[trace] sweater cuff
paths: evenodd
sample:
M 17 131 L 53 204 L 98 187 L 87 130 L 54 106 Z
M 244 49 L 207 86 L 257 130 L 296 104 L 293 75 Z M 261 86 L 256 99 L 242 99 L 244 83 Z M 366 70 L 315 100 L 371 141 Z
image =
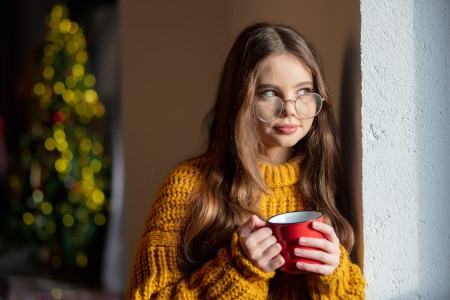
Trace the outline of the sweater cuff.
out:
M 251 281 L 264 280 L 268 280 L 273 277 L 274 277 L 276 272 L 274 271 L 267 273 L 263 271 L 253 264 L 253 262 L 249 260 L 243 252 L 239 242 L 239 237 L 237 231 L 232 235 L 231 248 L 231 253 L 232 257 L 236 264 L 237 269 L 239 269 L 243 275 Z

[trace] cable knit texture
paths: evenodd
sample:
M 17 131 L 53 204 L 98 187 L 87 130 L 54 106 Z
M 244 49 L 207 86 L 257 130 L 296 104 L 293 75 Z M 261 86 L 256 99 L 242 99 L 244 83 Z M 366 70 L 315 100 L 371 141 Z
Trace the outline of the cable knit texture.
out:
M 326 276 L 311 274 L 288 275 L 280 271 L 265 273 L 247 259 L 239 244 L 237 231 L 233 234 L 230 245 L 219 250 L 216 257 L 197 270 L 190 274 L 183 273 L 177 264 L 176 251 L 179 229 L 179 221 L 184 219 L 187 201 L 197 185 L 204 180 L 204 172 L 208 165 L 207 159 L 199 158 L 182 164 L 169 174 L 160 188 L 152 205 L 136 252 L 126 299 L 300 299 L 364 299 L 365 282 L 359 268 L 350 262 L 346 250 L 341 246 L 340 264 L 333 274 Z M 261 172 L 269 189 L 262 197 L 260 203 L 260 211 L 267 217 L 286 212 L 303 209 L 298 184 L 300 171 L 298 165 L 290 162 L 280 165 L 260 165 Z

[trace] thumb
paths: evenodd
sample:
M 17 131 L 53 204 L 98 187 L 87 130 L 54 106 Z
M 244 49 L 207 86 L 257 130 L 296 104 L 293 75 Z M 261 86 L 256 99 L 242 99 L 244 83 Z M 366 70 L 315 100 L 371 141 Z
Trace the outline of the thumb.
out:
M 256 228 L 258 228 L 266 226 L 266 222 L 262 220 L 255 215 L 253 215 L 241 226 L 240 231 L 240 236 L 242 237 L 246 237 L 252 233 Z

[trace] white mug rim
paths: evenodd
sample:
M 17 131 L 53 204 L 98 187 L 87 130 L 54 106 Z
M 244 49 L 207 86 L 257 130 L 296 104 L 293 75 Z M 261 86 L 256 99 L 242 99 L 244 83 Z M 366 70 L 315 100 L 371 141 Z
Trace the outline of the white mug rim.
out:
M 304 223 L 316 220 L 322 217 L 323 213 L 320 212 L 315 210 L 303 210 L 299 211 L 295 211 L 278 214 L 269 218 L 268 223 L 275 225 L 284 225 L 297 224 Z M 301 221 L 285 222 L 275 221 L 274 219 L 280 218 L 287 215 L 292 215 L 297 214 L 299 213 L 314 213 L 314 214 L 306 219 Z

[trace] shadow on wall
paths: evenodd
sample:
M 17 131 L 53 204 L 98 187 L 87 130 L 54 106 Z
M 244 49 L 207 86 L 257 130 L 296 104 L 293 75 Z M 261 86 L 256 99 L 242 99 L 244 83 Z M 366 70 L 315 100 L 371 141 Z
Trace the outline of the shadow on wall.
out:
M 415 58 L 416 122 L 417 146 L 416 165 L 418 176 L 417 184 L 419 205 L 418 218 L 419 254 L 420 258 L 419 273 L 419 288 L 414 295 L 405 295 L 405 298 L 450 299 L 450 257 L 448 251 L 450 247 L 450 204 L 449 200 L 450 190 L 450 140 L 449 136 L 450 128 L 450 90 L 449 86 L 450 62 L 450 4 L 449 0 L 431 1 L 415 0 L 414 5 L 414 23 L 415 43 L 414 48 Z
M 359 41 L 351 38 L 347 42 L 344 55 L 344 59 L 342 71 L 341 96 L 341 109 L 340 126 L 342 150 L 342 162 L 344 174 L 345 186 L 345 194 L 350 208 L 351 216 L 344 216 L 350 221 L 355 233 L 355 242 L 351 257 L 353 262 L 357 263 L 362 269 L 363 265 L 363 237 L 362 228 L 363 224 L 362 207 L 362 174 L 361 155 L 362 151 L 361 138 L 361 76 L 360 53 L 360 46 Z

